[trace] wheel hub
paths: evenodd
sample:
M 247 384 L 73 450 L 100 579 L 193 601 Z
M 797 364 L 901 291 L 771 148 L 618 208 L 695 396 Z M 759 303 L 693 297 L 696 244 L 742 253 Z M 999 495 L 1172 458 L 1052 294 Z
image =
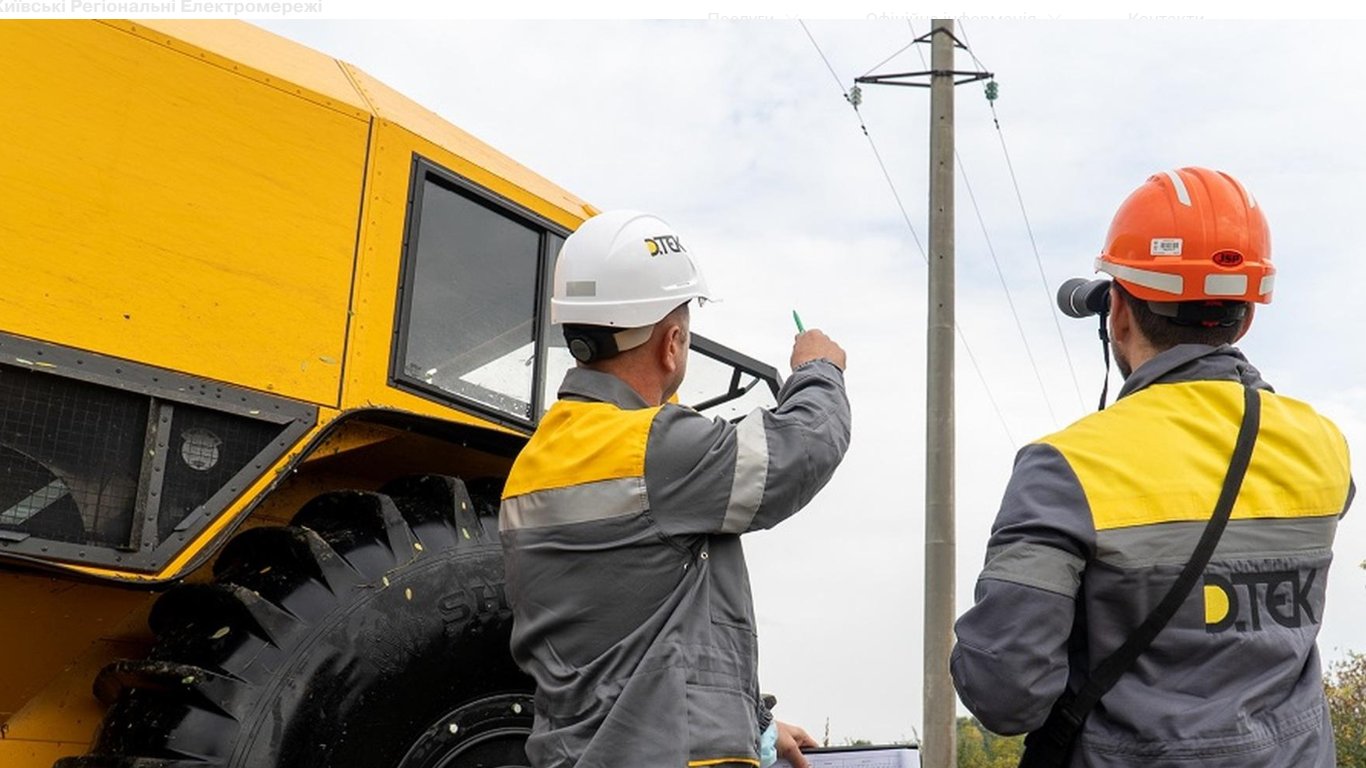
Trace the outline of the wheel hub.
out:
M 530 765 L 525 754 L 525 743 L 532 727 L 532 698 L 528 693 L 514 693 L 489 696 L 461 705 L 436 720 L 420 735 L 396 768 L 526 768 Z

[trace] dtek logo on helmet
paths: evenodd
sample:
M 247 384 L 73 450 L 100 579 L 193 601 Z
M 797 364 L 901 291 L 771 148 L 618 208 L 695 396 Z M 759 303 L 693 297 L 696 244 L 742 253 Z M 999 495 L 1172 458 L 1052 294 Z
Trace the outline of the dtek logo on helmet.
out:
M 1290 629 L 1300 628 L 1306 620 L 1311 624 L 1319 624 L 1310 599 L 1317 577 L 1317 569 L 1311 569 L 1302 581 L 1300 571 L 1275 571 L 1259 573 L 1236 573 L 1226 576 L 1206 572 L 1204 579 L 1204 599 L 1206 628 L 1208 633 L 1219 633 L 1232 628 L 1238 632 L 1261 631 L 1264 627 L 1262 610 L 1276 624 Z
M 678 237 L 674 235 L 662 235 L 643 239 L 650 257 L 657 256 L 664 252 L 681 253 L 686 253 L 686 249 L 681 243 Z

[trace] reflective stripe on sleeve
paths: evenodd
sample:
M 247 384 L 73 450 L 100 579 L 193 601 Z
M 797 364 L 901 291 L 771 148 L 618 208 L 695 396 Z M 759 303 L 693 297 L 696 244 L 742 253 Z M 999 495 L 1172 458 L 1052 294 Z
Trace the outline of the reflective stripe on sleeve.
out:
M 767 479 L 769 458 L 763 411 L 756 410 L 741 420 L 737 426 L 736 437 L 736 459 L 733 483 L 722 527 L 723 533 L 741 533 L 747 531 L 762 502 Z
M 1068 597 L 1074 597 L 1079 589 L 1084 559 L 1051 546 L 1023 542 L 1016 542 L 991 548 L 988 552 L 986 565 L 980 578 L 1009 582 L 1033 587 Z
M 628 477 L 544 490 L 504 499 L 500 508 L 499 531 L 537 528 L 595 521 L 642 513 L 649 509 L 644 480 L 640 477 Z

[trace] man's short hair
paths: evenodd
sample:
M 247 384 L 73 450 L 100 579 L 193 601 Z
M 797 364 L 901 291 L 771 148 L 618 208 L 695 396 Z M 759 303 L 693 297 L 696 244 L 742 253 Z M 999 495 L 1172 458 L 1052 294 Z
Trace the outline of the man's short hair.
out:
M 1236 310 L 1242 306 L 1242 312 L 1246 312 L 1246 302 L 1223 302 L 1239 317 L 1239 321 L 1224 325 L 1207 325 L 1196 323 L 1182 323 L 1154 311 L 1147 301 L 1136 298 L 1117 280 L 1114 285 L 1122 301 L 1129 307 L 1142 334 L 1157 351 L 1161 352 L 1181 344 L 1203 344 L 1215 346 L 1234 343 L 1242 328 L 1241 313 Z

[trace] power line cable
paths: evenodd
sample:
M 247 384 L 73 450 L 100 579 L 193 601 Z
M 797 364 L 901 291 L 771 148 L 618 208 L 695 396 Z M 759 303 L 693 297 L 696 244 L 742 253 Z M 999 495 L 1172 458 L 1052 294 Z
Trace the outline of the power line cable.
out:
M 862 132 L 867 140 L 904 220 L 919 251 L 928 264 L 926 251 L 897 191 L 884 161 L 871 136 L 858 108 L 855 97 L 846 89 L 829 61 L 803 21 L 798 19 L 800 25 L 827 68 L 846 101 L 851 105 Z
M 1046 405 L 1049 416 L 1055 427 L 1057 426 L 1057 417 L 1054 411 L 1043 379 L 1012 297 L 1003 272 L 990 238 L 987 227 L 961 159 L 957 158 L 964 185 L 979 223 L 986 246 L 997 275 L 1031 367 Z
M 1037 244 L 1005 138 L 995 107 L 995 100 L 990 98 L 988 102 L 991 112 L 993 121 L 1024 222 L 1034 258 L 1057 334 L 1064 353 L 1079 404 L 1084 410 L 1086 406 L 1075 367 L 1058 317 L 1059 311 L 1054 300 L 1054 294 L 1045 272 Z M 979 67 L 983 67 L 968 43 L 968 38 L 965 28 L 960 20 L 959 29 L 963 36 L 965 48 Z M 912 26 L 911 32 L 914 38 L 914 31 Z
M 863 78 L 871 74 L 874 70 L 878 69 L 898 56 L 902 53 L 916 44 L 915 40 L 912 41 L 878 63 L 868 69 L 863 75 Z M 923 52 L 921 56 L 923 63 Z
M 800 25 L 832 76 L 838 88 L 855 113 L 861 129 L 871 148 L 905 223 L 924 262 L 928 265 L 928 256 L 914 227 L 887 168 L 859 111 L 857 100 L 844 88 L 843 83 L 803 20 L 797 19 Z M 960 341 L 1006 436 L 1013 446 L 1018 444 L 1010 430 L 1003 413 L 961 328 L 955 320 L 955 330 Z M 887 59 L 893 58 L 906 48 L 903 49 Z
M 850 100 L 849 92 L 843 87 L 843 82 L 838 75 L 809 30 L 802 19 L 798 19 L 799 24 L 803 30 L 827 68 L 846 101 Z

